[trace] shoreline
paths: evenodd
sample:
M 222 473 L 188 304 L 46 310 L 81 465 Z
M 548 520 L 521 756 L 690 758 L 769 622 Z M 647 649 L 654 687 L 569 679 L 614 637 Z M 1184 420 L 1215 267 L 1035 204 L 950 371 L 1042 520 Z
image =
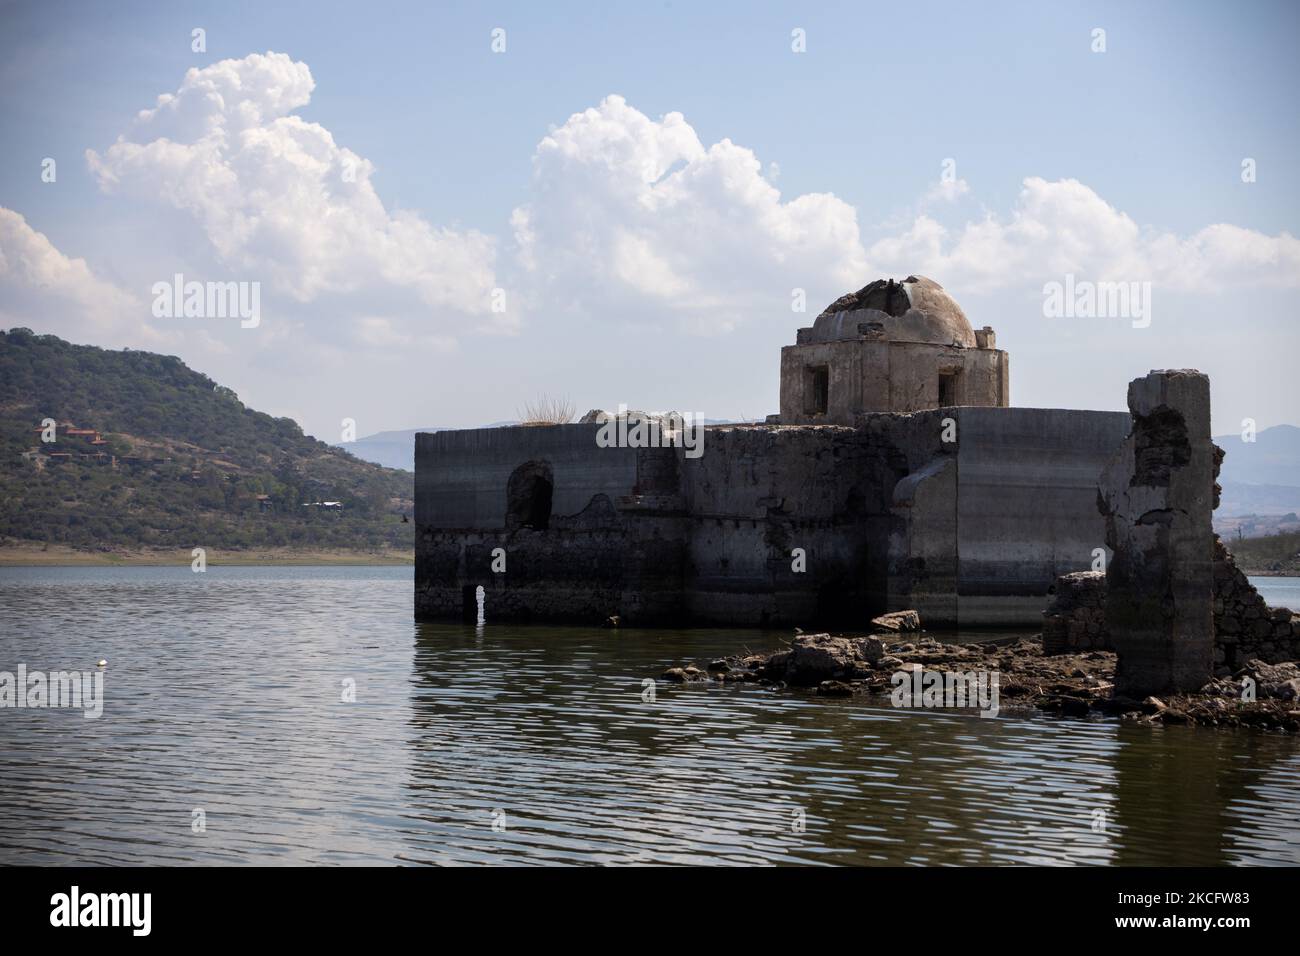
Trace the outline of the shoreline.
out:
M 180 549 L 87 551 L 63 545 L 45 545 L 33 542 L 0 545 L 0 567 L 141 567 L 190 566 L 193 560 L 191 549 Z M 206 561 L 209 566 L 414 566 L 414 552 L 403 550 L 382 551 L 297 549 L 254 549 L 243 551 L 207 549 Z

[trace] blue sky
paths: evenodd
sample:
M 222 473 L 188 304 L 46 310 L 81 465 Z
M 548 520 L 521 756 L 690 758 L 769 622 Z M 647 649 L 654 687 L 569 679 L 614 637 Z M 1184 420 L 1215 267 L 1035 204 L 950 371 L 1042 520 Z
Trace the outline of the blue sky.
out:
M 0 3 L 0 206 L 23 218 L 0 235 L 10 263 L 37 242 L 48 268 L 0 272 L 0 321 L 102 345 L 146 347 L 179 355 L 268 412 L 291 415 L 330 441 L 341 417 L 355 417 L 360 433 L 421 425 L 470 425 L 508 418 L 540 392 L 568 395 L 580 406 L 676 407 L 720 418 L 775 412 L 779 349 L 831 299 L 880 275 L 923 272 L 938 280 L 1011 354 L 1012 401 L 1019 405 L 1122 408 L 1125 382 L 1154 367 L 1197 366 L 1212 374 L 1216 432 L 1300 420 L 1294 380 L 1300 149 L 1295 55 L 1300 6 L 1283 3 L 1001 4 L 720 3 L 498 4 L 45 3 Z M 237 156 L 200 149 L 209 178 L 196 176 L 195 161 L 109 152 L 120 136 L 144 146 L 176 133 L 167 123 L 134 124 L 132 118 L 184 84 L 186 72 L 271 51 L 311 74 L 304 101 L 257 122 L 293 115 L 328 132 L 330 144 L 371 164 L 365 197 L 285 199 L 323 188 L 315 177 L 299 184 L 279 147 Z M 261 281 L 266 320 L 257 330 L 179 324 L 148 315 L 149 286 L 179 270 L 197 279 Z M 1080 322 L 1044 318 L 1042 284 L 1064 274 L 1153 283 L 1154 318 L 1149 329 L 1111 318 Z M 242 222 L 294 218 L 299 228 L 235 239 Z M 960 187 L 935 193 L 944 160 L 953 159 Z M 490 289 L 510 295 L 506 317 L 484 311 Z M 807 288 L 809 314 L 791 314 L 789 289 Z M 57 182 L 40 181 L 42 158 L 57 159 Z M 191 51 L 191 28 L 206 29 L 206 52 Z M 792 29 L 806 30 L 806 53 L 791 52 Z M 490 32 L 505 28 L 506 52 L 492 53 Z M 1242 183 L 1243 158 L 1256 160 L 1257 181 Z M 313 230 L 337 215 L 365 223 Z M 1093 52 L 1093 29 L 1105 29 L 1106 52 Z M 212 200 L 212 174 L 225 177 L 221 202 Z M 314 284 L 295 281 L 293 270 L 320 273 Z M 704 156 L 726 140 L 736 151 Z M 671 114 L 694 134 L 685 143 Z

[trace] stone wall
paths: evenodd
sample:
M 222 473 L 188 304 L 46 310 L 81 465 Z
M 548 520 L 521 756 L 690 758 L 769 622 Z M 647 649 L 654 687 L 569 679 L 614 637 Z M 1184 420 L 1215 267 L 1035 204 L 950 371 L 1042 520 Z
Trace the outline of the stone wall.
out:
M 885 609 L 885 570 L 891 489 L 908 470 L 907 456 L 898 446 L 894 428 L 721 426 L 706 429 L 704 454 L 697 460 L 683 460 L 683 495 L 687 503 L 687 566 L 683 585 L 690 619 L 695 623 L 741 626 L 800 626 L 857 627 Z M 802 570 L 795 570 L 795 549 L 802 551 Z
M 707 427 L 701 458 L 686 458 L 683 448 L 603 448 L 596 443 L 597 423 L 437 432 L 417 436 L 415 612 L 421 618 L 472 617 L 476 587 L 484 587 L 488 620 L 542 620 L 597 624 L 616 615 L 626 624 L 865 628 L 881 612 L 916 607 L 929 627 L 1036 625 L 1046 591 L 1059 573 L 1087 567 L 1103 535 L 1095 504 L 1096 476 L 1126 427 L 1122 413 L 1030 409 L 956 408 L 917 413 L 860 415 L 854 427 L 753 425 Z M 505 572 L 493 571 L 493 551 L 505 550 Z M 955 441 L 942 440 L 948 417 L 956 423 Z M 802 549 L 804 570 L 795 570 L 795 549 Z
M 1216 535 L 1214 575 L 1215 584 L 1214 615 L 1216 638 L 1215 664 L 1235 669 L 1251 659 L 1258 659 L 1270 663 L 1300 660 L 1300 622 L 1288 608 L 1270 608 L 1236 565 L 1230 553 Z
M 484 587 L 486 612 L 493 620 L 598 622 L 622 613 L 650 624 L 683 622 L 683 584 L 686 532 L 676 470 L 663 460 L 672 449 L 600 448 L 596 443 L 597 424 L 564 425 L 447 431 L 416 436 L 415 614 L 417 618 L 474 618 L 476 587 Z M 534 471 L 540 463 L 550 482 L 548 517 L 544 527 L 521 525 L 512 513 L 511 490 L 519 473 Z M 494 570 L 495 549 L 503 549 L 505 570 Z
M 1049 605 L 1043 613 L 1042 636 L 1044 654 L 1050 655 L 1089 650 L 1111 650 L 1105 618 L 1106 573 L 1094 571 L 1072 572 L 1058 578 L 1050 594 Z
M 1287 608 L 1270 608 L 1236 565 L 1231 554 L 1217 537 L 1214 548 L 1214 596 L 1213 601 L 1215 636 L 1214 660 L 1217 674 L 1232 672 L 1253 658 L 1272 663 L 1300 660 L 1300 619 Z M 1080 572 L 1059 577 L 1043 615 L 1043 647 L 1045 655 L 1091 650 L 1113 650 L 1105 624 L 1106 578 L 1103 572 Z
M 627 625 L 716 624 L 739 626 L 861 626 L 884 608 L 890 492 L 908 465 L 882 430 L 818 427 L 718 426 L 707 429 L 701 458 L 687 458 L 682 448 L 602 448 L 595 443 L 595 424 L 424 434 L 417 441 L 416 616 L 430 618 L 470 615 L 476 586 L 485 588 L 488 619 L 599 623 L 614 615 Z M 553 514 L 546 528 L 513 526 L 509 498 L 510 477 L 532 462 L 545 462 L 554 481 Z M 505 572 L 492 570 L 494 549 L 505 551 Z
M 507 515 L 507 488 L 511 474 L 528 461 L 546 461 L 552 469 L 554 481 L 553 513 L 573 516 L 584 510 L 596 495 L 603 494 L 612 499 L 630 493 L 638 480 L 638 449 L 596 447 L 597 423 L 590 424 L 469 429 L 416 434 L 415 518 L 417 525 L 434 526 L 446 530 L 491 530 L 505 528 Z

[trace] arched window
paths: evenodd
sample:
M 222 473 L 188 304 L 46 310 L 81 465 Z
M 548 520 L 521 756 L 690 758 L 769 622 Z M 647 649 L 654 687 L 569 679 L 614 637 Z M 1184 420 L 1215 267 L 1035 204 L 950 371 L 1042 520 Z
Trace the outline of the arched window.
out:
M 553 474 L 549 463 L 542 461 L 529 461 L 517 467 L 508 480 L 506 526 L 508 532 L 524 528 L 543 531 L 548 528 L 551 515 L 553 492 Z

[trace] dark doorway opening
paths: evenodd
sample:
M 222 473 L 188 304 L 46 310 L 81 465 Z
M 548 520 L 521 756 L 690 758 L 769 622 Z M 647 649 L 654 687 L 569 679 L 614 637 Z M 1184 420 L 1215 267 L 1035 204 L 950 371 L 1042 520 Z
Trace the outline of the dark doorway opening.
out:
M 506 527 L 509 532 L 524 528 L 543 531 L 548 528 L 552 510 L 553 490 L 553 478 L 551 466 L 545 461 L 528 461 L 514 470 L 508 482 Z
M 462 589 L 462 619 L 468 623 L 476 623 L 478 616 L 478 596 L 476 592 L 480 589 L 473 585 L 464 585 Z
M 958 405 L 958 372 L 949 372 L 947 373 L 940 373 L 938 390 L 939 394 L 938 403 L 939 407 L 949 407 Z
M 829 406 L 829 369 L 827 365 L 807 368 L 807 377 L 805 411 L 809 414 L 826 414 Z

